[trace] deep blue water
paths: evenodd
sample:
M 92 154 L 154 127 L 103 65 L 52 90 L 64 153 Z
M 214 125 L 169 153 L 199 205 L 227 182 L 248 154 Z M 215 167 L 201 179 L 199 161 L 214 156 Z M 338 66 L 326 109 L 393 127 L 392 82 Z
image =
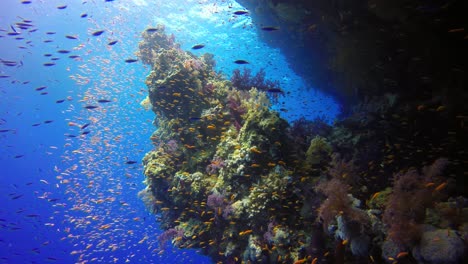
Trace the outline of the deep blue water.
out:
M 280 81 L 283 89 L 291 93 L 272 108 L 287 108 L 280 114 L 289 121 L 304 117 L 311 119 L 321 115 L 330 123 L 339 112 L 337 104 L 330 98 L 310 87 L 291 71 L 279 50 L 273 49 L 258 39 L 257 31 L 248 16 L 233 16 L 232 11 L 243 9 L 234 2 L 218 1 L 157 1 L 141 0 L 113 1 L 31 0 L 31 4 L 22 4 L 20 0 L 3 0 L 0 14 L 0 60 L 13 62 L 0 64 L 0 75 L 10 77 L 0 78 L 1 103 L 0 108 L 0 205 L 0 263 L 113 263 L 188 263 L 210 263 L 208 258 L 198 255 L 195 250 L 178 250 L 168 245 L 164 250 L 158 246 L 157 237 L 160 232 L 156 216 L 149 214 L 137 196 L 138 191 L 144 188 L 141 159 L 152 147 L 149 137 L 155 128 L 152 124 L 155 114 L 142 108 L 139 103 L 146 97 L 145 77 L 150 71 L 139 62 L 130 64 L 123 62 L 128 58 L 135 58 L 141 33 L 146 27 L 164 23 L 167 31 L 173 33 L 186 51 L 199 42 L 205 44 L 205 48 L 192 52 L 198 55 L 209 52 L 214 54 L 218 69 L 229 77 L 237 65 L 232 62 L 237 59 L 246 59 L 254 73 L 264 67 L 268 78 Z M 17 23 L 31 24 L 27 29 L 20 29 Z M 105 30 L 101 36 L 91 36 L 97 30 Z M 85 109 L 85 105 L 99 105 L 97 109 Z M 98 99 L 109 99 L 109 103 L 97 104 Z M 124 164 L 128 160 L 136 160 L 137 164 Z M 56 64 L 50 67 L 42 64 L 51 62 Z M 107 45 L 114 40 L 118 41 L 114 46 Z M 66 49 L 71 53 L 58 53 Z M 79 55 L 74 60 L 69 55 Z

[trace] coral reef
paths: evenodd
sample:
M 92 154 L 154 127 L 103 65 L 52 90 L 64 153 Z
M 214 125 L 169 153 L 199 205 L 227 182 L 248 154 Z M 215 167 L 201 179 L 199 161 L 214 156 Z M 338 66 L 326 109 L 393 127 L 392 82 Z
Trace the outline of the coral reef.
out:
M 249 90 L 254 87 L 262 91 L 267 91 L 271 89 L 281 89 L 278 81 L 265 80 L 265 73 L 264 69 L 262 69 L 254 75 L 253 77 L 251 73 L 251 69 L 247 68 L 244 68 L 242 74 L 239 69 L 234 69 L 231 79 L 232 86 L 239 90 Z M 280 92 L 282 91 L 277 91 Z
M 151 138 L 156 148 L 145 156 L 144 160 L 147 189 L 141 195 L 153 211 L 161 214 L 162 227 L 168 230 L 184 230 L 184 236 L 177 236 L 177 245 L 181 247 L 199 247 L 215 259 L 235 261 L 253 261 L 274 255 L 279 259 L 293 261 L 298 256 L 279 254 L 291 246 L 299 247 L 298 241 L 283 245 L 272 253 L 265 252 L 264 248 L 273 242 L 262 239 L 269 221 L 284 225 L 284 231 L 291 217 L 286 210 L 292 206 L 284 196 L 292 182 L 291 173 L 286 167 L 289 155 L 286 148 L 289 138 L 286 134 L 287 123 L 271 110 L 268 89 L 279 89 L 277 82 L 266 81 L 262 71 L 253 77 L 246 73 L 242 77 L 241 84 L 251 86 L 244 89 L 224 80 L 213 72 L 212 56 L 206 55 L 199 58 L 180 50 L 172 38 L 164 34 L 164 27 L 160 25 L 156 32 L 144 32 L 139 54 L 142 61 L 153 68 L 146 81 L 153 110 L 157 115 L 155 122 L 158 127 Z M 290 230 L 284 237 L 292 235 Z M 275 236 L 279 239 L 279 230 Z
M 447 163 L 447 159 L 438 159 L 430 166 L 423 168 L 423 175 L 420 175 L 414 168 L 404 173 L 400 173 L 395 175 L 393 190 L 388 200 L 383 217 L 384 223 L 389 227 L 388 232 L 388 238 L 400 246 L 402 250 L 406 249 L 413 246 L 419 242 L 421 233 L 421 226 L 424 222 L 426 214 L 426 209 L 433 206 L 435 202 L 440 196 L 439 192 L 443 189 L 440 187 L 447 183 L 442 183 L 439 176 Z
M 463 240 L 459 236 L 454 230 L 446 229 L 435 229 L 423 233 L 420 241 L 417 247 L 414 248 L 412 254 L 420 263 L 444 263 L 448 264 L 455 263 L 461 263 L 461 259 L 464 253 L 465 248 Z
M 161 248 L 169 241 L 180 248 L 197 248 L 220 263 L 342 263 L 386 262 L 409 258 L 425 263 L 439 263 L 440 259 L 430 253 L 439 251 L 441 256 L 452 249 L 457 255 L 447 259 L 455 263 L 463 254 L 462 238 L 468 235 L 466 221 L 467 203 L 462 193 L 454 191 L 457 187 L 449 179 L 446 172 L 458 168 L 459 161 L 439 158 L 446 152 L 442 147 L 453 143 L 440 138 L 427 148 L 427 141 L 415 136 L 428 130 L 426 121 L 439 116 L 440 112 L 419 113 L 416 107 L 398 108 L 399 98 L 391 94 L 369 100 L 355 109 L 355 113 L 331 126 L 319 119 L 314 121 L 298 120 L 290 125 L 270 107 L 281 90 L 276 82 L 266 80 L 262 71 L 253 76 L 249 71 L 236 71 L 231 82 L 213 71 L 215 63 L 211 54 L 205 54 L 199 57 L 180 49 L 173 36 L 166 36 L 163 25 L 158 25 L 156 31 L 144 31 L 138 55 L 142 62 L 152 67 L 147 77 L 148 97 L 142 104 L 148 108 L 148 101 L 156 115 L 154 123 L 157 128 L 150 138 L 155 148 L 146 154 L 143 160 L 146 188 L 139 194 L 149 210 L 157 215 L 165 232 L 159 236 Z M 427 242 L 442 230 L 448 230 L 439 247 L 433 250 Z M 282 19 L 292 21 L 294 13 L 290 6 L 276 6 L 285 13 Z M 430 130 L 439 136 L 440 131 L 434 128 Z M 408 122 L 411 115 L 417 121 Z M 417 151 L 425 146 L 427 151 Z

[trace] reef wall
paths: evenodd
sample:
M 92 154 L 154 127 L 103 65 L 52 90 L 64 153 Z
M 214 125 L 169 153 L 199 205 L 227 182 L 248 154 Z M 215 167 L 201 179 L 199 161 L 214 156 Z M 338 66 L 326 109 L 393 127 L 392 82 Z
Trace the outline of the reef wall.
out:
M 144 31 L 138 54 L 142 62 L 152 67 L 146 81 L 149 94 L 145 104 L 150 102 L 152 110 L 156 113 L 155 124 L 157 128 L 151 137 L 154 149 L 146 154 L 143 160 L 147 188 L 139 194 L 151 212 L 160 215 L 161 226 L 166 230 L 159 238 L 162 249 L 168 241 L 181 248 L 197 248 L 221 263 L 350 263 L 387 262 L 416 260 L 421 263 L 439 263 L 440 258 L 449 263 L 457 263 L 463 257 L 468 233 L 467 214 L 467 201 L 456 188 L 456 179 L 448 177 L 450 172 L 460 176 L 460 154 L 463 149 L 457 145 L 458 135 L 444 135 L 446 128 L 435 128 L 428 134 L 426 128 L 428 119 L 442 120 L 447 112 L 443 106 L 431 111 L 424 107 L 400 108 L 398 96 L 389 94 L 361 105 L 356 113 L 331 127 L 322 122 L 299 120 L 290 125 L 270 108 L 271 90 L 259 88 L 269 86 L 261 82 L 255 87 L 243 87 L 242 83 L 252 83 L 248 75 L 240 75 L 244 80 L 228 81 L 213 71 L 213 57 L 209 53 L 199 57 L 180 49 L 173 36 L 166 35 L 161 24 L 156 29 Z M 427 147 L 427 140 L 434 140 L 431 147 Z M 421 135 L 421 139 L 412 139 L 413 135 Z M 414 115 L 415 124 L 407 114 Z M 431 243 L 437 237 L 437 246 Z
M 305 234 L 289 224 L 301 222 L 299 214 L 291 214 L 291 210 L 299 211 L 302 206 L 297 194 L 288 191 L 298 181 L 285 164 L 293 163 L 291 142 L 287 134 L 287 123 L 269 108 L 270 102 L 267 94 L 254 88 L 240 91 L 214 73 L 212 57 L 207 53 L 200 58 L 181 50 L 174 40 L 164 34 L 164 27 L 159 26 L 157 32 L 143 34 L 139 55 L 144 63 L 151 65 L 153 69 L 146 81 L 153 110 L 157 115 L 156 122 L 158 128 L 151 138 L 156 148 L 146 155 L 144 160 L 147 189 L 140 194 L 153 212 L 161 213 L 162 226 L 168 230 L 161 238 L 161 244 L 170 239 L 178 246 L 199 248 L 217 260 L 236 262 L 269 258 L 285 261 L 290 261 L 300 258 L 301 243 L 305 243 Z M 275 240 L 281 240 L 282 246 Z M 273 245 L 276 249 L 269 249 Z

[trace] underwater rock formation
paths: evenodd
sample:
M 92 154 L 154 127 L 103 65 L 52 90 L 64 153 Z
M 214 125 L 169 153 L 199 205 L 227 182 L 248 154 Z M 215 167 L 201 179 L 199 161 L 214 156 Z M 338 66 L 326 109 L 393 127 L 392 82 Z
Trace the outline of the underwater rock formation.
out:
M 183 236 L 177 236 L 172 240 L 177 246 L 203 248 L 205 253 L 216 259 L 236 262 L 274 257 L 284 261 L 298 259 L 300 245 L 299 234 L 288 227 L 298 215 L 290 215 L 288 210 L 295 206 L 299 208 L 300 204 L 290 202 L 284 195 L 295 196 L 288 191 L 293 181 L 291 174 L 286 165 L 290 161 L 287 146 L 289 140 L 286 134 L 287 122 L 269 108 L 270 104 L 266 93 L 255 88 L 248 90 L 238 90 L 212 70 L 211 56 L 206 54 L 200 58 L 180 50 L 179 46 L 168 36 L 164 34 L 164 27 L 160 25 L 157 32 L 145 32 L 140 47 L 139 58 L 153 68 L 146 81 L 153 110 L 157 115 L 155 122 L 158 128 L 151 138 L 156 148 L 144 157 L 147 190 L 143 193 L 152 194 L 150 210 L 161 214 L 162 226 L 167 229 L 184 230 Z M 262 237 L 267 231 L 268 223 L 276 222 L 274 239 L 266 242 Z M 268 253 L 267 248 L 273 246 L 280 237 L 287 238 L 289 242 Z M 289 248 L 294 246 L 297 250 L 291 252 Z M 285 230 L 282 236 L 278 235 L 280 230 Z
M 464 243 L 457 233 L 449 229 L 437 229 L 424 232 L 422 235 L 419 245 L 413 249 L 413 256 L 421 263 L 443 263 L 447 264 L 456 263 L 460 263 L 464 252 Z
M 207 53 L 200 57 L 180 49 L 173 36 L 166 36 L 163 25 L 158 25 L 156 30 L 143 32 L 138 55 L 142 62 L 152 67 L 146 81 L 149 102 L 156 115 L 154 123 L 157 128 L 150 138 L 154 147 L 143 159 L 146 189 L 139 193 L 150 211 L 158 215 L 164 232 L 160 238 L 161 247 L 168 241 L 181 248 L 196 248 L 221 263 L 344 263 L 385 262 L 413 258 L 430 263 L 439 263 L 427 251 L 426 239 L 431 235 L 418 228 L 430 223 L 437 229 L 466 232 L 466 219 L 462 219 L 467 206 L 450 196 L 455 184 L 445 177 L 445 170 L 457 172 L 458 165 L 444 149 L 437 148 L 420 154 L 413 148 L 422 146 L 423 141 L 404 145 L 399 141 L 410 140 L 405 133 L 418 132 L 424 135 L 425 122 L 402 124 L 402 112 L 414 114 L 417 120 L 440 116 L 441 111 L 421 112 L 417 109 L 412 110 L 395 108 L 399 99 L 389 94 L 361 105 L 356 114 L 338 122 L 332 128 L 319 120 L 315 122 L 302 120 L 289 124 L 270 108 L 270 99 L 266 93 L 256 87 L 238 89 L 235 85 L 213 70 L 214 63 L 213 56 Z M 440 250 L 455 249 L 458 255 L 450 261 L 456 262 L 463 253 L 459 237 L 446 240 L 447 246 Z M 417 226 L 414 236 L 401 238 L 406 229 L 404 219 Z M 453 144 L 453 140 L 444 138 L 432 143 L 441 147 Z M 406 206 L 401 199 L 413 201 L 416 207 Z M 421 163 L 428 164 L 420 172 L 410 167 L 420 167 Z M 436 158 L 448 154 L 449 160 Z M 284 20 L 294 19 L 285 15 Z
M 467 98 L 465 88 L 467 81 L 468 52 L 466 48 L 466 33 L 468 4 L 465 0 L 441 1 L 397 0 L 393 1 L 375 0 L 336 1 L 324 0 L 238 0 L 249 12 L 258 29 L 260 37 L 263 41 L 279 48 L 296 73 L 310 82 L 311 86 L 321 89 L 339 99 L 345 111 L 350 110 L 353 104 L 361 102 L 368 97 L 390 93 L 403 93 L 407 99 L 430 102 L 434 96 L 439 96 L 448 104 L 457 109 L 465 109 L 463 105 Z M 274 26 L 280 29 L 273 32 L 261 30 L 262 26 Z

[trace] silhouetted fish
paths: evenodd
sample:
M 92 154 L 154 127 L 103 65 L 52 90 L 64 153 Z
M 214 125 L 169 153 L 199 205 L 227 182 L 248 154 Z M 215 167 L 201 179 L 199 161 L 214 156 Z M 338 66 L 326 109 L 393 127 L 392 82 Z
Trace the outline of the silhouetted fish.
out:
M 38 87 L 37 86 L 36 91 L 41 91 L 45 89 L 46 88 L 48 87 L 46 86 L 40 86 L 42 87 Z
M 234 63 L 239 64 L 249 64 L 249 62 L 245 60 L 237 60 L 235 61 L 234 62 Z
M 125 62 L 127 63 L 131 63 L 136 62 L 139 60 L 135 59 L 126 59 Z
M 41 215 L 35 214 L 30 214 L 26 215 L 26 217 L 35 218 L 35 217 L 39 217 Z
M 94 109 L 100 107 L 98 106 L 91 105 L 87 105 L 83 108 L 90 109 Z
M 238 10 L 240 11 L 235 11 L 234 14 L 237 15 L 241 15 L 248 14 L 248 11 L 244 10 Z
M 18 199 L 24 196 L 23 194 L 19 194 L 19 195 L 14 196 L 10 199 L 14 200 Z
M 267 90 L 267 92 L 272 93 L 284 93 L 283 90 L 282 90 L 279 88 L 271 88 Z
M 105 32 L 104 30 L 98 30 L 100 31 L 96 31 L 92 33 L 92 36 L 99 36 Z
M 271 26 L 265 26 L 261 27 L 261 30 L 268 31 L 275 31 L 280 29 L 279 27 Z
M 196 45 L 195 45 L 191 48 L 195 50 L 197 49 L 200 49 L 206 46 L 203 44 L 198 44 Z

